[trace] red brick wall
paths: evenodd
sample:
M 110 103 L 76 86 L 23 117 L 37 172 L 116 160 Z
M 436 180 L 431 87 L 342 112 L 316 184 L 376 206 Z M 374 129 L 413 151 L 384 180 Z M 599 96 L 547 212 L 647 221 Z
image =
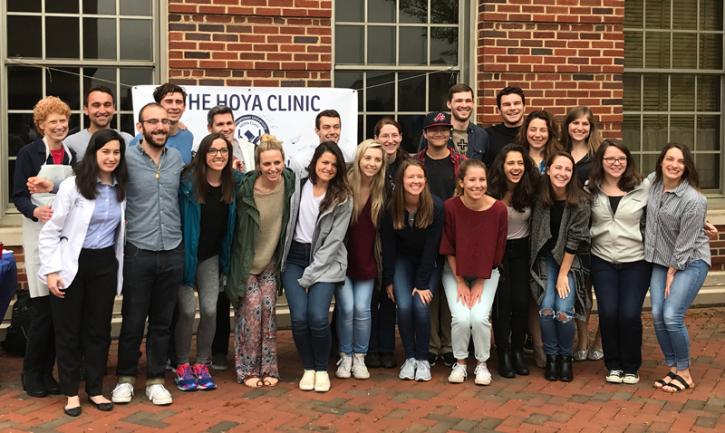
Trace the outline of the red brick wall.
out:
M 332 0 L 169 0 L 169 80 L 179 84 L 203 85 L 327 87 L 331 85 L 332 55 L 331 17 L 332 13 Z
M 478 44 L 477 59 L 478 65 L 477 78 L 479 102 L 477 109 L 479 123 L 497 123 L 501 121 L 495 110 L 497 90 L 507 85 L 515 85 L 524 89 L 527 99 L 527 111 L 544 108 L 561 117 L 568 109 L 580 105 L 589 106 L 600 119 L 608 136 L 620 136 L 622 120 L 622 82 L 624 47 L 623 26 L 625 0 L 485 0 L 479 3 Z

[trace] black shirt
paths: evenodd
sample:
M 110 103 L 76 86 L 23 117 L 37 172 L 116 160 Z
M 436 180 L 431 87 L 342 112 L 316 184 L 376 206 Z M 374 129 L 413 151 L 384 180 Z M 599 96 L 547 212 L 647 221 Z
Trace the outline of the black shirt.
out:
M 429 187 L 432 194 L 444 201 L 452 196 L 455 188 L 455 178 L 453 162 L 450 157 L 436 160 L 430 158 L 426 153 L 424 163 Z
M 492 156 L 491 161 L 500 153 L 504 146 L 511 143 L 515 143 L 520 127 L 509 128 L 502 123 L 486 128 L 486 132 L 488 133 L 490 146 L 490 152 Z
M 550 224 L 551 238 L 547 241 L 545 245 L 542 249 L 544 251 L 552 251 L 554 248 L 557 242 L 565 205 L 566 201 L 564 200 L 556 200 L 553 205 L 550 209 Z
M 590 175 L 593 162 L 591 156 L 588 154 L 575 163 L 574 173 L 580 181 L 580 185 L 584 186 Z
M 199 242 L 197 257 L 200 262 L 214 256 L 219 254 L 224 237 L 226 233 L 227 213 L 227 204 L 221 201 L 222 195 L 222 187 L 213 187 L 209 185 L 205 199 L 205 203 L 201 204 L 201 214 Z

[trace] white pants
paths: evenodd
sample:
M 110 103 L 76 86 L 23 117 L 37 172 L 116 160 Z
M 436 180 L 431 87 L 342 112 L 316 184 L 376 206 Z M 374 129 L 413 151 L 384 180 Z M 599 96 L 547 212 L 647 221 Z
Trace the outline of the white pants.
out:
M 452 317 L 452 330 L 451 334 L 453 354 L 456 359 L 463 360 L 468 358 L 469 340 L 473 337 L 476 358 L 478 362 L 484 362 L 488 360 L 490 354 L 491 336 L 491 326 L 490 317 L 500 274 L 497 269 L 493 269 L 490 278 L 485 280 L 482 294 L 478 302 L 471 308 L 465 305 L 458 299 L 457 284 L 456 279 L 449 266 L 445 263 L 442 278 L 442 282 Z

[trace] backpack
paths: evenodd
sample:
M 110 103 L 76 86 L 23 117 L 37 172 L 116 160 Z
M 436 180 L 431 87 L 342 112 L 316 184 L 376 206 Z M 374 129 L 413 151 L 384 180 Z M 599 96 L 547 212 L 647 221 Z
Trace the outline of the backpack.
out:
M 27 336 L 30 326 L 30 321 L 29 300 L 30 296 L 28 291 L 18 291 L 16 301 L 13 306 L 10 327 L 7 329 L 5 341 L 1 342 L 3 347 L 7 353 L 18 356 L 25 356 Z

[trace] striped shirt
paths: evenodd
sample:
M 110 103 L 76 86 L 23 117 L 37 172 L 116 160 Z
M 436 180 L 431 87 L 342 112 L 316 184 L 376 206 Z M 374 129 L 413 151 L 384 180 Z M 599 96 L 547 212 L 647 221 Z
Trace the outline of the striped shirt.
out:
M 710 265 L 710 256 L 709 241 L 703 229 L 707 210 L 707 199 L 684 179 L 673 191 L 663 191 L 663 185 L 660 181 L 653 184 L 649 193 L 647 206 L 645 242 L 645 261 L 683 271 L 690 263 L 701 259 Z

